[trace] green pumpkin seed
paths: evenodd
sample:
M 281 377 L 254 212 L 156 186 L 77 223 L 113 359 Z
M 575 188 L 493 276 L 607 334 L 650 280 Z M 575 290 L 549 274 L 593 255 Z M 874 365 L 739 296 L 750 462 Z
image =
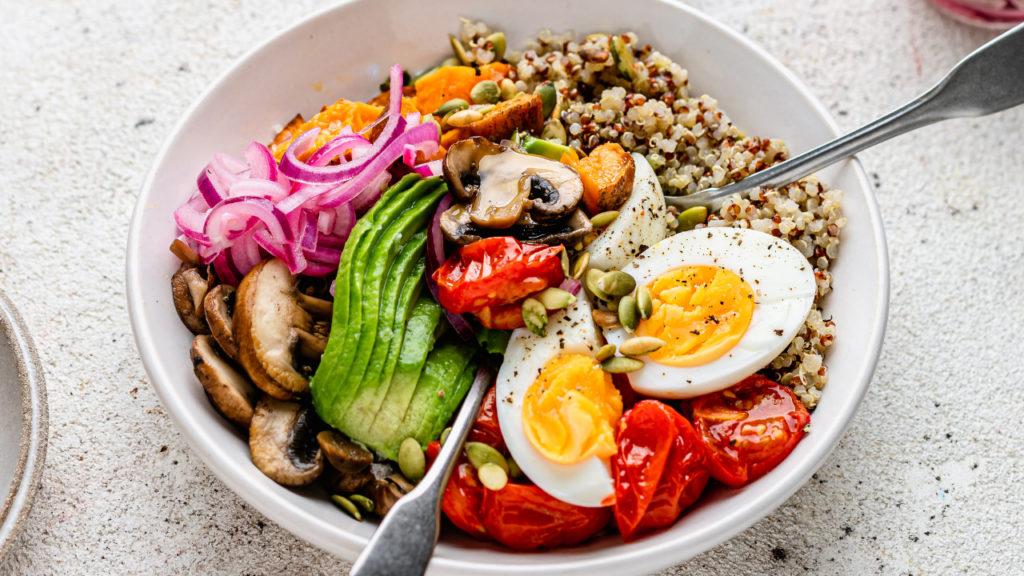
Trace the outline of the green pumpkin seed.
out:
M 631 357 L 645 356 L 658 350 L 667 343 L 659 338 L 642 336 L 629 339 L 622 343 L 618 350 L 624 355 Z
M 461 64 L 466 66 L 470 65 L 470 61 L 463 45 L 460 40 L 450 33 L 449 37 L 451 45 L 456 56 Z
M 545 335 L 548 321 L 547 310 L 542 303 L 533 298 L 527 298 L 522 305 L 522 314 L 525 325 L 530 331 L 539 336 Z
M 583 252 L 577 259 L 573 266 L 572 277 L 575 279 L 579 279 L 584 273 L 586 271 L 590 261 L 590 252 Z
M 598 282 L 605 272 L 598 269 L 589 269 L 585 275 L 585 285 L 595 297 L 605 301 L 609 301 L 613 299 L 599 287 Z
M 545 124 L 540 137 L 545 140 L 557 142 L 560 144 L 565 145 L 567 141 L 567 134 L 564 126 L 560 120 L 556 119 L 550 119 Z
M 619 303 L 620 299 L 618 298 L 612 297 L 612 299 L 606 303 L 609 310 L 614 313 L 617 313 L 619 307 Z
M 442 118 L 452 112 L 468 109 L 469 107 L 469 103 L 462 99 L 456 98 L 448 101 L 441 105 L 438 109 L 433 112 L 434 116 Z
M 350 500 L 340 495 L 332 495 L 331 498 L 338 506 L 358 521 L 362 522 L 362 515 L 354 503 Z
M 631 82 L 634 78 L 634 73 L 633 69 L 634 59 L 632 52 L 621 37 L 618 35 L 611 37 L 610 44 L 612 55 L 618 70 L 621 75 Z
M 403 475 L 410 482 L 414 484 L 418 483 L 424 476 L 426 468 L 426 462 L 424 453 L 418 441 L 411 437 L 405 439 L 400 446 L 398 456 L 398 461 L 399 467 Z
M 687 209 L 677 216 L 678 225 L 676 230 L 680 232 L 694 229 L 697 225 L 705 223 L 707 216 L 707 207 L 700 206 Z
M 442 431 L 439 442 L 441 446 L 443 446 L 451 432 L 451 427 L 447 427 Z
M 616 352 L 616 346 L 613 344 L 607 344 L 599 349 L 595 354 L 595 358 L 598 362 L 602 362 L 614 356 Z
M 602 228 L 609 225 L 617 219 L 619 212 L 617 211 L 608 211 L 597 214 L 591 220 L 591 224 L 596 228 Z
M 503 59 L 506 48 L 506 38 L 504 32 L 495 32 L 485 38 L 492 43 L 492 51 L 494 54 L 494 61 L 499 61 Z
M 606 293 L 612 296 L 624 296 L 631 293 L 636 287 L 636 282 L 634 278 L 627 273 L 619 271 L 610 271 L 601 277 L 598 281 L 598 286 Z
M 494 81 L 486 80 L 477 83 L 473 88 L 470 95 L 472 102 L 476 104 L 496 104 L 500 98 L 500 90 L 498 86 Z
M 477 472 L 480 481 L 488 490 L 497 491 L 503 489 L 508 483 L 508 472 L 495 464 L 488 463 L 482 466 Z
M 352 494 L 347 498 L 364 511 L 371 514 L 375 508 L 375 504 L 373 500 L 365 496 L 358 494 Z
M 453 127 L 464 127 L 483 118 L 483 114 L 475 110 L 467 109 L 453 113 L 445 118 L 447 124 Z
M 564 247 L 560 253 L 561 264 L 564 276 L 569 278 L 570 274 L 570 264 L 567 251 Z
M 494 105 L 482 105 L 472 109 L 484 116 L 485 116 L 494 110 L 497 107 Z
M 542 102 L 542 116 L 546 119 L 551 117 L 557 103 L 558 98 L 558 94 L 554 84 L 550 81 L 545 81 L 536 88 L 535 93 L 541 96 Z
M 518 90 L 516 87 L 515 82 L 510 79 L 506 78 L 501 81 L 500 88 L 500 95 L 502 100 L 505 101 L 513 99 L 518 94 Z
M 653 301 L 649 289 L 645 286 L 640 286 L 637 290 L 636 300 L 638 309 L 641 319 L 648 320 L 653 312 Z
M 620 328 L 621 324 L 619 322 L 617 313 L 600 310 L 594 310 L 592 313 L 592 317 L 597 325 L 602 328 L 609 329 Z
M 518 478 L 522 476 L 523 472 L 513 458 L 510 456 L 506 458 L 509 468 L 509 472 L 508 474 L 510 478 Z
M 634 299 L 630 296 L 623 296 L 619 303 L 618 313 L 620 324 L 629 332 L 635 331 L 638 325 L 639 319 L 639 313 Z
M 457 57 L 449 57 L 441 63 L 440 67 L 447 67 L 458 66 L 462 65 L 461 60 Z
M 509 469 L 507 461 L 503 455 L 494 448 L 487 444 L 479 442 L 468 442 L 465 446 L 465 452 L 471 464 L 478 470 L 486 464 L 495 464 L 508 473 Z
M 544 307 L 547 310 L 556 310 L 564 308 L 576 302 L 577 298 L 567 291 L 552 287 L 550 287 L 539 293 L 534 296 Z
M 600 364 L 603 371 L 610 373 L 628 373 L 636 371 L 644 367 L 645 363 L 641 360 L 621 356 L 607 359 Z

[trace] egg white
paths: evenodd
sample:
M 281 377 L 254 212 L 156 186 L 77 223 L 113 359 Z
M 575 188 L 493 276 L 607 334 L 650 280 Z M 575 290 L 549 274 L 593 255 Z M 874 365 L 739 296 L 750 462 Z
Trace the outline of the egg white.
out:
M 811 308 L 817 290 L 813 269 L 801 253 L 789 243 L 755 230 L 734 228 L 705 228 L 675 235 L 650 248 L 624 269 L 641 285 L 647 285 L 661 275 L 684 266 L 699 265 L 716 266 L 736 273 L 754 289 L 755 303 L 750 326 L 734 348 L 716 360 L 700 366 L 678 367 L 663 365 L 645 357 L 645 367 L 628 375 L 632 388 L 643 394 L 660 398 L 690 398 L 727 388 L 766 366 L 787 347 L 800 330 Z M 605 331 L 606 340 L 618 346 L 635 335 L 620 328 Z
M 576 303 L 549 318 L 545 336 L 537 336 L 525 328 L 516 329 L 513 333 L 497 378 L 496 389 L 498 419 L 505 443 L 511 455 L 528 478 L 548 494 L 567 503 L 587 507 L 599 507 L 614 496 L 614 485 L 608 460 L 603 460 L 595 456 L 575 464 L 566 465 L 549 460 L 534 447 L 526 437 L 522 420 L 523 401 L 527 392 L 547 362 L 559 354 L 575 353 L 590 356 L 601 346 L 599 331 L 592 318 L 592 309 L 585 295 L 581 292 Z

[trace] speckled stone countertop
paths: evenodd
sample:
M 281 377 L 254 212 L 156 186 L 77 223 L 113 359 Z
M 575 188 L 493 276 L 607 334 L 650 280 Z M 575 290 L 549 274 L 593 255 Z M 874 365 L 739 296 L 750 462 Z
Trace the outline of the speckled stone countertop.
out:
M 149 386 L 131 334 L 124 296 L 124 251 L 132 205 L 152 158 L 181 113 L 221 69 L 268 35 L 325 3 L 312 0 L 214 0 L 198 3 L 181 0 L 0 0 L 0 287 L 16 302 L 35 338 L 48 380 L 51 425 L 46 473 L 30 520 L 0 576 L 111 574 L 339 575 L 349 565 L 293 537 L 252 509 L 214 477 L 178 434 Z M 878 195 L 887 229 L 892 267 L 891 313 L 885 346 L 872 387 L 844 441 L 814 478 L 776 511 L 737 538 L 663 574 L 1003 574 L 1024 572 L 1024 348 L 1019 337 L 1024 315 L 1024 108 L 981 119 L 957 120 L 918 131 L 861 155 Z M 994 36 L 944 19 L 923 0 L 689 0 L 759 43 L 805 81 L 848 131 L 888 111 L 930 86 L 961 57 Z

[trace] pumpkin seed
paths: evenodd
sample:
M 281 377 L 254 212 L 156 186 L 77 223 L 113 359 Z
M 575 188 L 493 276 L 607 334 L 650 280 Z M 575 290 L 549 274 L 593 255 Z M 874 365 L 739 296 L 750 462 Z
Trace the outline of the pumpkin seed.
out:
M 591 224 L 596 228 L 602 228 L 609 225 L 617 219 L 619 212 L 617 211 L 608 211 L 597 214 L 591 220 Z
M 677 220 L 678 222 L 677 231 L 681 232 L 694 229 L 697 225 L 705 223 L 707 216 L 707 207 L 700 206 L 687 209 L 678 215 Z
M 341 508 L 358 521 L 362 521 L 362 516 L 359 510 L 351 500 L 340 495 L 332 495 L 331 497 L 334 502 Z
M 590 252 L 583 252 L 577 259 L 573 267 L 572 276 L 575 279 L 579 279 L 587 269 L 590 261 Z
M 598 281 L 598 287 L 611 296 L 624 296 L 631 293 L 636 287 L 636 282 L 634 278 L 627 273 L 619 271 L 610 271 L 601 277 Z
M 462 65 L 461 60 L 457 57 L 449 57 L 441 63 L 440 67 L 447 67 L 458 66 Z
M 599 349 L 595 354 L 595 358 L 598 362 L 602 362 L 614 356 L 616 352 L 616 346 L 613 344 L 607 344 Z
M 560 253 L 561 264 L 564 277 L 570 277 L 570 266 L 569 259 L 567 254 L 567 250 L 563 247 L 562 251 Z
M 544 307 L 547 310 L 556 310 L 564 308 L 578 301 L 575 296 L 568 292 L 558 288 L 550 287 L 539 293 L 534 296 Z
M 610 373 L 628 373 L 636 371 L 644 367 L 645 363 L 641 360 L 621 356 L 607 359 L 600 364 L 603 371 Z
M 424 476 L 426 468 L 426 462 L 424 453 L 418 441 L 411 437 L 405 439 L 400 446 L 398 456 L 398 461 L 399 467 L 403 475 L 410 482 L 414 484 L 418 483 Z
M 522 476 L 523 472 L 515 461 L 511 456 L 506 458 L 509 468 L 509 478 L 518 478 Z
M 598 269 L 591 269 L 586 272 L 585 279 L 585 284 L 594 296 L 602 300 L 607 301 L 613 299 L 599 287 L 598 282 L 605 272 Z
M 488 463 L 482 466 L 477 472 L 480 481 L 488 490 L 497 491 L 502 489 L 508 484 L 508 472 L 495 464 Z
M 450 42 L 456 57 L 457 57 L 461 64 L 466 66 L 470 65 L 470 61 L 465 49 L 460 40 L 453 35 L 449 35 Z
M 441 446 L 443 446 L 451 432 L 451 427 L 447 427 L 442 431 L 439 442 Z
M 621 327 L 617 313 L 600 310 L 594 310 L 592 313 L 595 323 L 601 328 L 610 329 Z
M 624 355 L 632 357 L 645 356 L 658 350 L 664 346 L 666 342 L 658 338 L 646 336 L 641 336 L 628 339 L 622 343 L 618 350 Z
M 485 464 L 493 464 L 498 466 L 508 473 L 509 467 L 504 456 L 494 448 L 487 444 L 479 442 L 468 442 L 465 446 L 465 451 L 470 462 L 479 471 Z
M 632 52 L 628 47 L 620 35 L 611 36 L 610 45 L 611 51 L 618 70 L 627 80 L 631 81 L 635 78 L 633 69 L 634 59 Z
M 502 100 L 505 101 L 513 99 L 518 94 L 518 90 L 516 87 L 515 82 L 507 78 L 506 78 L 501 81 L 500 88 L 500 95 Z
M 653 312 L 653 301 L 649 289 L 645 286 L 641 286 L 637 289 L 636 300 L 638 309 L 641 319 L 648 320 Z
M 372 512 L 375 508 L 375 504 L 373 500 L 365 496 L 358 494 L 352 494 L 347 498 L 364 511 L 368 513 Z
M 448 114 L 455 111 L 465 110 L 469 107 L 469 103 L 463 99 L 455 98 L 443 103 L 432 115 L 443 118 Z
M 500 98 L 500 90 L 498 86 L 494 81 L 486 80 L 477 83 L 471 91 L 470 97 L 473 103 L 478 104 L 496 104 Z
M 556 119 L 550 119 L 545 124 L 540 137 L 545 140 L 554 141 L 558 142 L 560 144 L 565 145 L 567 141 L 567 134 L 564 126 L 560 120 Z
M 607 306 L 610 311 L 617 313 L 619 305 L 620 298 L 611 297 L 613 298 L 606 303 Z
M 494 110 L 497 106 L 490 104 L 486 105 L 479 105 L 474 108 L 472 106 L 471 109 L 476 111 L 480 113 L 481 115 L 485 116 Z
M 545 81 L 535 89 L 535 93 L 541 96 L 542 102 L 542 117 L 546 119 L 551 117 L 558 100 L 558 93 L 554 85 L 551 81 Z
M 630 296 L 623 296 L 619 303 L 618 310 L 619 323 L 629 332 L 635 331 L 638 325 L 638 310 L 634 298 Z
M 447 117 L 446 118 L 446 122 L 453 127 L 463 127 L 473 123 L 483 118 L 483 114 L 475 110 L 466 109 L 454 113 Z
M 522 314 L 525 325 L 530 331 L 539 336 L 545 335 L 548 321 L 547 310 L 542 303 L 533 298 L 527 298 L 522 305 Z
M 485 38 L 492 43 L 492 51 L 494 54 L 494 61 L 496 62 L 502 60 L 504 56 L 506 48 L 506 38 L 504 32 L 495 32 Z

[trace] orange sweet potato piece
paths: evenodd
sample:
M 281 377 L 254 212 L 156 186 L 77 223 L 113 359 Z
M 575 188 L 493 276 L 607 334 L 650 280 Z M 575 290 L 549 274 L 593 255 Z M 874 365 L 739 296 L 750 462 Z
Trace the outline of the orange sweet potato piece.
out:
M 295 136 L 299 134 L 298 129 L 305 122 L 301 114 L 296 114 L 273 139 L 269 147 L 273 150 L 273 147 L 287 141 L 290 142 Z
M 466 66 L 445 66 L 428 75 L 418 79 L 415 83 L 415 89 L 417 97 L 417 106 L 420 112 L 424 114 L 432 113 L 447 101 L 457 98 L 470 102 L 470 94 L 474 86 L 485 77 L 479 76 L 474 68 Z
M 607 143 L 597 147 L 586 157 L 581 159 L 573 166 L 580 173 L 584 188 L 583 202 L 588 213 L 592 215 L 611 210 L 617 210 L 629 197 L 632 191 L 635 171 L 634 159 L 619 144 Z
M 534 94 L 529 96 L 525 94 L 511 100 L 502 102 L 480 120 L 462 128 L 468 136 L 482 136 L 494 141 L 510 138 L 516 129 L 533 134 L 539 134 L 543 127 L 542 104 L 541 96 Z
M 295 137 L 317 126 L 321 129 L 313 146 L 304 153 L 297 156 L 301 160 L 306 160 L 317 150 L 329 141 L 336 137 L 346 126 L 350 126 L 354 132 L 361 130 L 378 119 L 383 111 L 382 107 L 364 103 L 339 99 L 335 104 L 323 107 L 321 111 L 310 119 L 294 129 L 288 138 L 272 146 L 271 150 L 277 160 L 281 158 Z M 402 106 L 402 113 L 407 114 L 416 111 L 415 104 L 403 97 Z
M 390 92 L 382 92 L 367 102 L 368 104 L 381 107 L 387 106 L 389 102 Z M 416 92 L 414 86 L 403 86 L 403 97 L 415 103 Z
M 480 80 L 490 80 L 498 83 L 507 76 L 510 67 L 508 64 L 500 62 L 493 62 L 480 67 Z

